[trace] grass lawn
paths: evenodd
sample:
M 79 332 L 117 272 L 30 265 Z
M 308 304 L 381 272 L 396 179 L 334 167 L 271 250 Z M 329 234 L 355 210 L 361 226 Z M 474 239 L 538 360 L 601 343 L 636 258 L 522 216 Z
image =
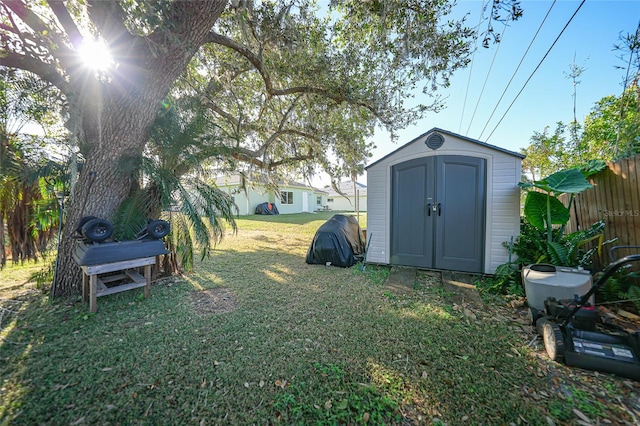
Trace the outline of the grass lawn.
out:
M 47 297 L 27 285 L 27 267 L 8 267 L 0 274 L 0 424 L 145 424 L 413 424 L 633 424 L 640 415 L 638 384 L 606 375 L 566 368 L 546 360 L 516 308 L 499 299 L 485 305 L 455 304 L 453 295 L 443 292 L 437 272 L 420 271 L 412 295 L 395 295 L 383 286 L 388 269 L 370 264 L 364 271 L 306 264 L 303 258 L 317 228 L 336 212 L 312 214 L 244 217 L 238 220 L 239 233 L 227 235 L 209 259 L 197 264 L 194 273 L 161 281 L 152 286 L 151 298 L 145 300 L 141 289 L 100 298 L 96 315 L 78 300 L 48 301 Z

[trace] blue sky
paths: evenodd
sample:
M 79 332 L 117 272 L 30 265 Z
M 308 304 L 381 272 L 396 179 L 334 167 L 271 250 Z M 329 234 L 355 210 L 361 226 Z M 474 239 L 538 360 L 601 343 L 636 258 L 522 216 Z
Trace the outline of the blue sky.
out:
M 489 119 L 500 97 L 553 2 L 545 0 L 521 1 L 525 16 L 510 24 L 506 29 L 499 23 L 494 27 L 503 32 L 502 42 L 487 49 L 479 47 L 474 58 L 471 75 L 470 68 L 457 71 L 449 87 L 440 92 L 446 99 L 447 108 L 439 113 L 430 113 L 417 124 L 401 131 L 399 141 L 393 145 L 385 133 L 376 133 L 374 140 L 376 146 L 370 164 L 432 128 L 438 127 L 507 149 L 517 151 L 527 146 L 534 132 L 542 132 L 547 125 L 555 130 L 555 122 L 562 121 L 568 124 L 573 118 L 573 82 L 568 76 L 572 62 L 584 69 L 577 86 L 577 119 L 581 123 L 599 99 L 608 95 L 621 95 L 624 71 L 615 68 L 626 64 L 619 58 L 621 52 L 613 49 L 620 36 L 635 32 L 640 18 L 640 0 L 587 0 L 578 12 L 497 128 L 498 122 L 578 7 L 582 1 L 560 0 L 556 2 L 493 116 Z M 455 14 L 469 13 L 468 24 L 477 24 L 482 4 L 481 0 L 461 0 L 455 8 Z M 479 96 L 486 79 L 483 95 Z M 488 73 L 495 54 L 495 62 Z

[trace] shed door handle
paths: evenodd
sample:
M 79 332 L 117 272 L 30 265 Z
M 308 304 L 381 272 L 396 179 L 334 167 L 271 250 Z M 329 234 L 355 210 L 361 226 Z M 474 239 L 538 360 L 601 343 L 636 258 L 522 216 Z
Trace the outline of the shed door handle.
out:
M 441 203 L 439 203 L 437 204 L 438 216 L 441 216 Z
M 429 203 L 427 205 L 427 210 L 428 216 L 431 216 L 431 211 L 432 205 L 433 204 Z

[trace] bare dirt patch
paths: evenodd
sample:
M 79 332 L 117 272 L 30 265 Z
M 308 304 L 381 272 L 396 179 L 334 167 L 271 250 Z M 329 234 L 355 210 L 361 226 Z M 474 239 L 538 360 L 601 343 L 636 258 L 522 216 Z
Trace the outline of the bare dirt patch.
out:
M 230 312 L 234 310 L 238 307 L 238 303 L 236 297 L 229 289 L 221 287 L 191 292 L 191 298 L 194 309 L 199 315 L 220 314 Z

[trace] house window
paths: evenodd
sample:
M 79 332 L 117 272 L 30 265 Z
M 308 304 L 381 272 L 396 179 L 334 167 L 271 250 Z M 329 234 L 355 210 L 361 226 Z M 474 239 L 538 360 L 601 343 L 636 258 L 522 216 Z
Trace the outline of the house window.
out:
M 287 191 L 281 191 L 280 193 L 281 203 L 284 204 L 293 204 L 293 192 Z
M 319 196 L 317 198 L 317 205 L 322 205 L 322 198 L 323 197 Z
M 334 201 L 333 198 L 328 198 L 327 201 L 329 203 L 333 202 Z

